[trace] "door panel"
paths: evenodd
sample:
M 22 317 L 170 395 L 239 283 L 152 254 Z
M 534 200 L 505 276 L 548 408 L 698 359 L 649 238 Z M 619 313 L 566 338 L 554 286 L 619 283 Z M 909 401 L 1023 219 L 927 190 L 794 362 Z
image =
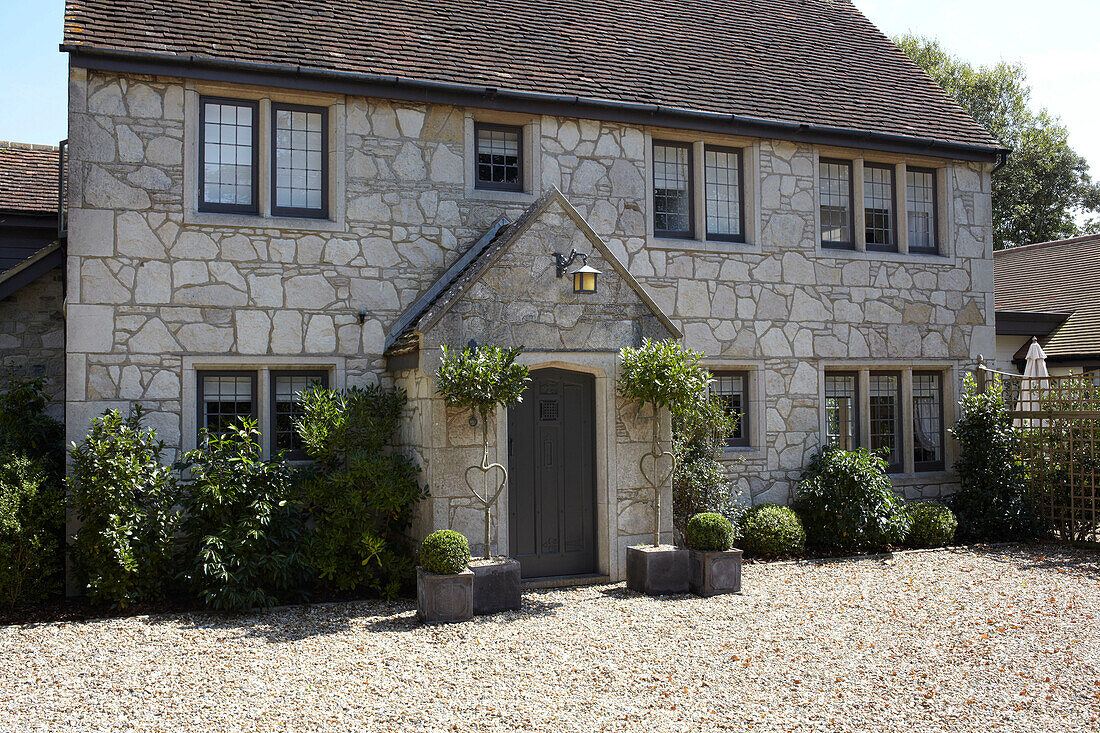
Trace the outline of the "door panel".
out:
M 510 546 L 513 557 L 520 561 L 523 577 L 545 577 L 589 573 L 596 570 L 594 381 L 591 376 L 562 370 L 548 369 L 534 372 L 524 401 L 508 411 Z

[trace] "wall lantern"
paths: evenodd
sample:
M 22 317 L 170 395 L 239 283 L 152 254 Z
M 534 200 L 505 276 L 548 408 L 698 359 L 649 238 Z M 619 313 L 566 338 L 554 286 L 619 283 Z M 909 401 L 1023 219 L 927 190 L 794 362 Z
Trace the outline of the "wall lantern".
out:
M 582 262 L 582 266 L 572 272 L 574 293 L 581 293 L 588 294 L 597 292 L 597 277 L 601 272 L 588 264 L 588 254 L 579 253 L 574 248 L 567 257 L 555 252 L 556 264 L 556 272 L 558 279 L 563 278 L 569 266 L 579 257 Z

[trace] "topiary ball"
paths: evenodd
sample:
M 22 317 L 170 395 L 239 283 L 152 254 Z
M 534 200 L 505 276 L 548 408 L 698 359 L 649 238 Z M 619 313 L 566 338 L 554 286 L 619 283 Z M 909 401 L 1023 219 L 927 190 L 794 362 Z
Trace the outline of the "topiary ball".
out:
M 742 522 L 742 543 L 747 552 L 766 557 L 797 555 L 805 549 L 806 534 L 800 519 L 790 508 L 773 504 L 762 504 L 752 509 L 744 515 Z
M 905 543 L 916 548 L 941 547 L 948 545 L 953 541 L 958 524 L 957 519 L 953 512 L 945 506 L 931 501 L 921 501 L 906 505 L 904 510 L 911 522 Z
M 689 548 L 700 551 L 722 551 L 729 550 L 733 543 L 734 528 L 730 520 L 720 513 L 696 513 L 689 520 L 686 527 L 685 536 L 686 543 Z
M 427 536 L 420 547 L 419 563 L 428 572 L 439 574 L 458 574 L 467 568 L 471 557 L 468 541 L 461 533 L 451 530 L 438 530 Z

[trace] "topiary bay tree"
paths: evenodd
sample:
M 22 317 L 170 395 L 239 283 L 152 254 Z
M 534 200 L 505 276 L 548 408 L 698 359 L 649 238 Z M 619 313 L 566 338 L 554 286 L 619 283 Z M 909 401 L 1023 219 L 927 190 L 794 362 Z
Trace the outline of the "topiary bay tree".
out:
M 481 464 L 466 468 L 465 478 L 468 488 L 485 513 L 485 557 L 490 557 L 492 508 L 507 483 L 507 468 L 499 463 L 489 463 L 488 446 L 488 427 L 490 418 L 498 407 L 508 407 L 519 403 L 530 379 L 528 368 L 515 362 L 523 347 L 508 349 L 495 345 L 487 345 L 465 349 L 460 352 L 443 346 L 441 363 L 437 379 L 437 389 L 449 406 L 461 409 L 469 409 L 481 419 L 483 452 Z M 472 471 L 482 471 L 481 489 L 476 488 L 470 478 Z M 500 480 L 490 488 L 489 476 L 492 471 L 499 471 Z

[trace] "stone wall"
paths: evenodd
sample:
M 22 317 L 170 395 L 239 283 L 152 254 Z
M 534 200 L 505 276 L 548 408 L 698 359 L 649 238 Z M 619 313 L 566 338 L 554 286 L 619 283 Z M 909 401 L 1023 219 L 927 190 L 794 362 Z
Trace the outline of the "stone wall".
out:
M 58 419 L 64 418 L 65 390 L 64 357 L 65 353 L 63 307 L 64 295 L 63 272 L 58 268 L 47 273 L 0 301 L 0 361 L 12 367 L 16 374 L 34 377 L 43 376 L 47 377 L 46 390 L 50 398 L 49 414 Z

